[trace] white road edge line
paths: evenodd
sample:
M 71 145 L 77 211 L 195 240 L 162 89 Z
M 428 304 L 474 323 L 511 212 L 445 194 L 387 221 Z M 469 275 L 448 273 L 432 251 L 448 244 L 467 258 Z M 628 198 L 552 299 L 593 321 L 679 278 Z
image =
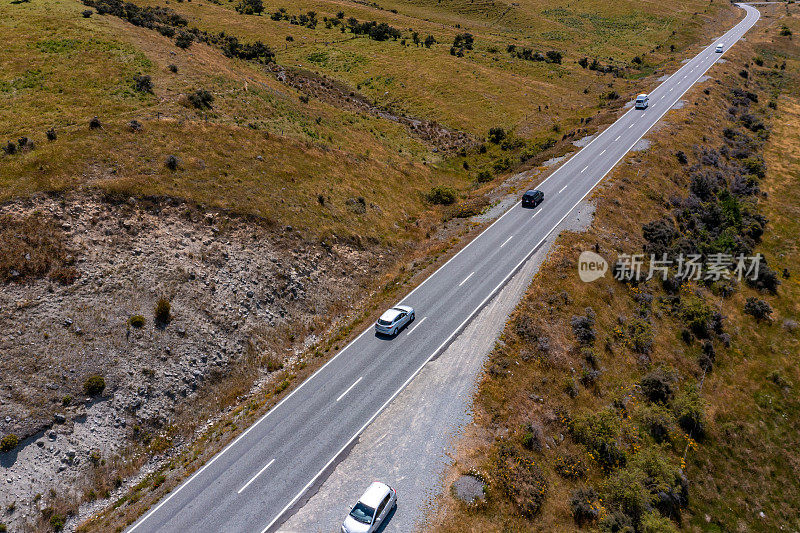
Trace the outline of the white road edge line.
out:
M 270 465 L 274 463 L 275 459 L 273 458 L 254 476 L 242 487 L 237 491 L 237 494 L 241 494 L 247 487 L 267 469 Z
M 468 280 L 473 276 L 475 272 L 473 271 L 463 280 L 459 284 L 458 286 L 460 287 Z
M 406 335 L 410 335 L 416 328 L 424 322 L 427 317 L 428 316 L 424 317 L 407 332 Z
M 361 376 L 346 390 L 336 399 L 336 402 L 338 402 L 348 393 L 363 379 L 363 376 Z
M 500 245 L 500 249 L 501 248 L 510 241 L 513 237 L 513 236 L 514 235 L 510 236 Z
M 230 448 L 233 446 L 264 420 L 271 414 L 276 411 L 278 407 L 290 398 L 318 374 L 328 365 L 336 359 L 361 337 L 373 328 L 369 327 L 346 346 L 342 350 L 306 379 L 277 404 L 268 411 L 257 421 L 219 452 L 208 462 L 204 465 L 187 480 L 180 485 L 173 491 L 166 498 L 134 524 L 128 531 L 130 533 L 143 523 L 169 501 L 194 479 L 212 464 Z M 401 302 L 410 296 L 420 288 L 437 273 L 464 251 L 479 238 L 507 215 L 513 211 L 513 208 L 520 202 L 518 202 L 497 219 L 452 257 L 434 272 L 424 280 L 404 298 Z M 295 497 L 272 521 L 261 533 L 265 533 L 286 511 L 307 489 L 336 458 L 341 452 L 340 450 L 330 461 Z M 435 352 L 401 387 L 373 416 L 353 437 L 342 450 L 343 451 L 383 409 L 416 375 L 433 356 Z M 606 173 L 601 176 L 589 192 L 580 199 L 578 203 L 584 199 L 591 191 L 605 176 L 627 153 L 626 151 Z M 749 12 L 746 17 L 724 35 L 735 33 L 741 25 L 745 24 L 748 20 Z M 563 164 L 538 185 L 540 186 L 546 182 L 560 171 L 564 167 Z M 601 137 L 603 133 L 607 132 L 611 128 L 609 127 L 595 137 L 587 146 L 589 146 Z M 669 82 L 681 69 L 662 82 L 662 85 Z M 657 123 L 669 109 L 667 109 L 655 120 L 653 124 Z M 704 73 L 712 67 L 716 62 L 716 60 L 705 69 Z M 632 110 L 630 110 L 616 120 L 618 122 Z M 532 253 L 531 252 L 519 265 L 525 262 Z M 464 323 L 471 319 L 471 314 Z M 684 90 L 684 94 L 688 90 L 691 86 Z M 501 284 L 505 282 L 510 276 L 508 276 Z M 493 296 L 491 293 L 487 299 Z M 538 210 L 534 217 L 540 212 Z M 714 46 L 714 42 L 709 47 Z M 568 212 L 564 219 L 570 213 Z

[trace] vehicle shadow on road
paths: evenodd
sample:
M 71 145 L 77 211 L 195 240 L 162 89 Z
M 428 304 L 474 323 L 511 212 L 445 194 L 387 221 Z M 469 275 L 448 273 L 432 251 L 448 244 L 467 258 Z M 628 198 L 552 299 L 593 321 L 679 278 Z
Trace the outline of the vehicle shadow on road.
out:
M 386 518 L 380 526 L 376 531 L 375 533 L 382 533 L 387 527 L 390 522 L 397 511 L 397 506 L 395 506 L 389 513 L 386 517 Z

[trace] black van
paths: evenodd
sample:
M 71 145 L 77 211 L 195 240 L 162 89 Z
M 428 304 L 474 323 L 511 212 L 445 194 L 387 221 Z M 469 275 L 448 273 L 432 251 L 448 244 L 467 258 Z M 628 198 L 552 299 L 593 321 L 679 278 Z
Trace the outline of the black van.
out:
M 535 207 L 543 201 L 544 197 L 544 193 L 539 190 L 529 190 L 525 192 L 522 198 L 522 207 Z

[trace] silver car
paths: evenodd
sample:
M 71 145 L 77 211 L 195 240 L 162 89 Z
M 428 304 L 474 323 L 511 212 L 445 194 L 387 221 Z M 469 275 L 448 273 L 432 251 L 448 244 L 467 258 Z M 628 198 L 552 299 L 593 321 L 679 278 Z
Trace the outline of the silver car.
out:
M 414 320 L 414 309 L 409 306 L 401 305 L 392 308 L 383 313 L 380 318 L 376 321 L 375 326 L 376 332 L 380 334 L 391 336 L 397 335 L 400 330 L 409 323 Z
M 397 498 L 395 490 L 383 483 L 373 482 L 364 493 L 352 509 L 341 527 L 341 533 L 372 533 L 378 530 L 392 510 L 397 508 Z

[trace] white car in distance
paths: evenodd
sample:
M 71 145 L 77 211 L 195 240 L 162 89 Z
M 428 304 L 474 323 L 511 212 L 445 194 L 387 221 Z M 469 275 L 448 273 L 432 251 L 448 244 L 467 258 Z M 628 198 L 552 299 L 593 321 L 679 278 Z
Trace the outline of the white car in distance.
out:
M 646 109 L 649 104 L 649 98 L 647 94 L 640 94 L 636 97 L 635 104 L 635 109 Z
M 718 44 L 715 49 L 715 52 L 718 53 L 722 53 L 724 49 L 723 45 L 722 44 Z
M 399 305 L 384 312 L 375 324 L 375 329 L 378 334 L 392 336 L 396 336 L 398 332 L 415 318 L 413 307 L 403 305 Z
M 373 482 L 359 499 L 355 506 L 351 510 L 341 527 L 341 533 L 373 533 L 377 531 L 390 513 L 397 505 L 397 498 L 395 490 L 383 483 Z

